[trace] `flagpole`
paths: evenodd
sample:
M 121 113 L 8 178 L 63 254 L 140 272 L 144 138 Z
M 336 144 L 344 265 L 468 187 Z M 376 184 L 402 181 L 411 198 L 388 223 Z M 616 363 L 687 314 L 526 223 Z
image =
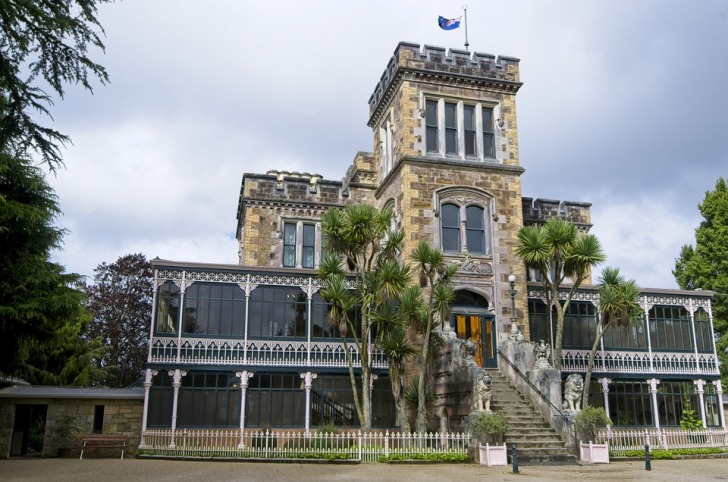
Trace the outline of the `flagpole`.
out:
M 468 37 L 467 16 L 467 11 L 468 5 L 463 5 L 464 14 L 465 28 L 465 42 L 464 47 L 465 45 L 465 50 L 468 51 L 469 44 L 468 41 Z

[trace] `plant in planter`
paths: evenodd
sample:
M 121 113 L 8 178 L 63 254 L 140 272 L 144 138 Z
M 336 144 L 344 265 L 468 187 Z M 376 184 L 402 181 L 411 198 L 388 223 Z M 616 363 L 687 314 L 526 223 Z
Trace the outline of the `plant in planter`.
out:
M 593 443 L 596 439 L 599 428 L 612 424 L 603 407 L 597 407 L 587 406 L 576 415 L 574 422 L 574 427 L 577 437 L 580 442 L 580 447 L 581 461 L 589 463 L 609 463 L 608 443 L 600 444 Z
M 74 415 L 63 415 L 56 420 L 52 432 L 55 436 L 58 444 L 58 455 L 61 457 L 67 456 L 75 443 L 80 431 L 78 424 L 78 418 Z
M 480 461 L 481 465 L 507 465 L 507 460 L 506 447 L 504 443 L 505 434 L 510 426 L 506 414 L 502 412 L 479 412 L 470 416 L 467 423 L 468 428 L 473 437 L 479 441 L 479 447 Z

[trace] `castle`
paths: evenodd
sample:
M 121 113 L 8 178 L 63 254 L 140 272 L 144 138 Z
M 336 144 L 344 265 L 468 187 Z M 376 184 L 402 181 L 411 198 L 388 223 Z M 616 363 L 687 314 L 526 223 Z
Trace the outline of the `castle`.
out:
M 327 322 L 326 302 L 318 292 L 322 283 L 315 275 L 321 259 L 321 213 L 357 202 L 394 209 L 396 226 L 406 233 L 404 253 L 409 253 L 421 239 L 444 251 L 448 263 L 459 263 L 450 328 L 459 339 L 470 339 L 477 345 L 476 362 L 484 368 L 500 368 L 498 348 L 506 343 L 513 317 L 527 340 L 552 340 L 554 322 L 536 273 L 528 271 L 514 253 L 519 228 L 557 216 L 575 223 L 585 233 L 592 227 L 588 203 L 525 198 L 521 193 L 521 177 L 525 171 L 519 160 L 516 96 L 521 86 L 518 59 L 400 42 L 369 99 L 369 126 L 373 133 L 373 152 L 358 152 L 342 180 L 327 180 L 316 174 L 279 171 L 243 174 L 237 214 L 239 266 L 154 260 L 155 290 L 142 428 L 312 428 L 328 422 L 340 427 L 357 427 L 346 360 L 338 333 Z M 720 403 L 722 392 L 713 337 L 710 300 L 713 293 L 646 289 L 639 300 L 647 315 L 642 326 L 609 329 L 602 342 L 590 386 L 592 404 L 605 407 L 616 426 L 653 427 L 678 425 L 686 400 L 699 413 L 704 427 L 724 427 Z M 598 312 L 594 287 L 586 285 L 572 303 L 565 324 L 562 377 L 585 372 Z M 373 428 L 398 427 L 384 355 L 374 352 Z

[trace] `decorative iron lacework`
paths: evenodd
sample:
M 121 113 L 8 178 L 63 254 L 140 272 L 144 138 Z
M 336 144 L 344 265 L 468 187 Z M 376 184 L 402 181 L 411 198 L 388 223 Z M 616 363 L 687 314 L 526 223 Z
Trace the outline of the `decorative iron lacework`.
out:
M 181 345 L 178 350 L 178 339 L 170 337 L 153 337 L 152 342 L 152 352 L 149 362 L 154 363 L 178 363 L 198 365 L 240 365 L 290 367 L 331 367 L 344 368 L 348 367 L 344 345 L 340 342 L 311 342 L 274 339 L 254 340 L 224 339 L 196 338 L 182 338 Z M 387 362 L 383 352 L 375 348 L 372 353 L 372 367 L 377 368 L 387 368 Z M 356 345 L 349 344 L 354 367 L 361 367 L 361 362 Z
M 191 281 L 216 282 L 240 284 L 242 283 L 285 286 L 296 286 L 300 287 L 309 286 L 320 288 L 324 287 L 324 282 L 320 278 L 309 276 L 296 276 L 245 274 L 239 273 L 212 272 L 192 271 L 170 270 L 157 270 L 157 281 L 161 283 L 168 281 L 178 281 L 182 280 Z M 347 287 L 351 289 L 356 288 L 356 282 L 353 280 L 347 280 Z
M 596 353 L 593 370 L 599 373 L 619 373 L 642 374 L 654 373 L 665 374 L 682 374 L 686 375 L 705 374 L 715 375 L 719 374 L 718 364 L 713 354 L 701 354 L 697 356 L 693 353 L 639 352 L 624 352 L 606 351 Z M 578 372 L 586 372 L 589 358 L 590 350 L 564 350 L 562 357 L 562 370 Z
M 702 307 L 707 309 L 710 305 L 710 299 L 703 297 L 690 297 L 683 295 L 640 295 L 639 301 L 640 305 L 648 304 L 651 305 L 674 305 L 687 307 L 691 304 L 696 307 Z M 598 304 L 599 300 L 599 294 L 595 291 L 577 292 L 572 299 L 574 301 L 589 301 Z M 546 301 L 546 293 L 541 289 L 528 289 L 528 297 Z M 559 291 L 559 300 L 567 300 L 568 293 L 563 291 Z

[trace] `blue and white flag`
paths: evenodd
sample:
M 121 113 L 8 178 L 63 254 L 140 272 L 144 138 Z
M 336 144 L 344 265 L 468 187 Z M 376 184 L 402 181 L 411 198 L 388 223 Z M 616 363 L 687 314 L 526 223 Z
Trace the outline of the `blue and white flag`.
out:
M 438 16 L 438 22 L 439 26 L 444 30 L 450 30 L 458 28 L 460 24 L 462 17 L 452 19 L 448 19 L 441 16 Z

